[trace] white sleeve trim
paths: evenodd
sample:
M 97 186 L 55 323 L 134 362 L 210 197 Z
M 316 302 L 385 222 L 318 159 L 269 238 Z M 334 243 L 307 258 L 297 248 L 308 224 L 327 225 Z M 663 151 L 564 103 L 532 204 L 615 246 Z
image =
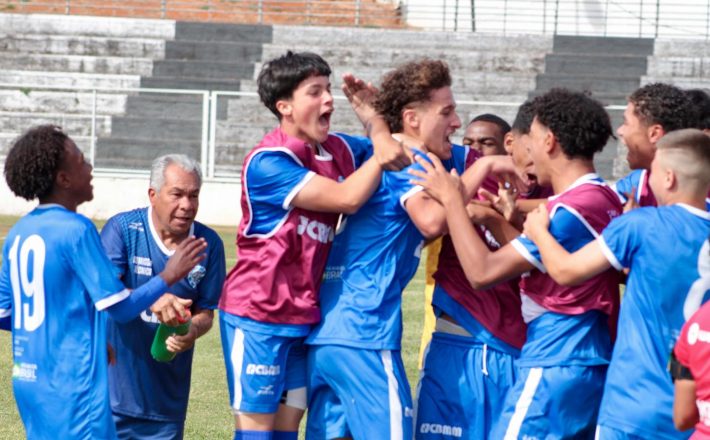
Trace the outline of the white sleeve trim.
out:
M 620 263 L 605 241 L 603 236 L 599 236 L 596 240 L 600 247 L 601 251 L 604 256 L 614 268 L 618 271 L 620 271 L 624 269 L 623 265 Z
M 11 309 L 0 309 L 0 318 L 5 318 L 11 316 Z
M 510 242 L 513 248 L 531 264 L 537 268 L 541 273 L 546 273 L 546 270 L 544 266 L 541 261 L 534 257 L 526 247 L 525 247 L 517 238 Z M 525 237 L 523 234 L 521 237 Z
M 97 310 L 101 311 L 106 309 L 122 301 L 130 295 L 131 291 L 128 289 L 123 289 L 123 290 L 107 297 L 102 299 L 95 303 Z
M 291 203 L 295 197 L 303 188 L 316 174 L 315 172 L 309 171 L 298 184 L 296 184 L 286 197 L 283 202 L 282 207 L 285 210 L 291 210 Z
M 417 185 L 412 188 L 400 197 L 399 201 L 402 208 L 406 210 L 405 204 L 407 200 L 416 194 L 424 190 L 425 189 L 421 186 Z

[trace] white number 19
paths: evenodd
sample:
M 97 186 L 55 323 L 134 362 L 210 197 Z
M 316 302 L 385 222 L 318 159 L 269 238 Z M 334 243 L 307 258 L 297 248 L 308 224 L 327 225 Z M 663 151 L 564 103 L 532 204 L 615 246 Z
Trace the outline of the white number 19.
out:
M 30 235 L 19 247 L 20 237 L 16 237 L 10 250 L 8 258 L 10 262 L 10 275 L 14 299 L 14 329 L 21 329 L 24 323 L 24 329 L 30 332 L 35 330 L 43 323 L 45 316 L 45 293 L 43 277 L 46 253 L 46 247 L 42 238 L 38 235 Z M 32 264 L 32 280 L 29 279 L 29 254 L 33 253 Z M 23 295 L 29 300 L 23 304 Z M 32 301 L 32 307 L 30 307 L 29 301 Z

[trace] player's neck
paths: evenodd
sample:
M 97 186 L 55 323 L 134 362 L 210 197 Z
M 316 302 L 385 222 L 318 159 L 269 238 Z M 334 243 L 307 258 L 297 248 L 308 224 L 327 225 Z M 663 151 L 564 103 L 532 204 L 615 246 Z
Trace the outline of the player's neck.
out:
M 706 194 L 694 194 L 686 192 L 670 192 L 660 196 L 656 195 L 659 205 L 664 206 L 668 206 L 676 204 L 685 204 L 703 211 L 706 211 Z
M 567 189 L 581 177 L 591 173 L 596 173 L 593 162 L 592 160 L 579 159 L 565 160 L 558 161 L 553 164 L 551 176 L 550 177 L 554 193 L 559 194 L 563 192 Z
M 56 204 L 61 206 L 72 212 L 76 212 L 77 208 L 80 203 L 75 200 L 71 197 L 66 194 L 60 193 L 53 193 L 48 196 L 39 199 L 39 204 L 43 205 L 48 204 Z

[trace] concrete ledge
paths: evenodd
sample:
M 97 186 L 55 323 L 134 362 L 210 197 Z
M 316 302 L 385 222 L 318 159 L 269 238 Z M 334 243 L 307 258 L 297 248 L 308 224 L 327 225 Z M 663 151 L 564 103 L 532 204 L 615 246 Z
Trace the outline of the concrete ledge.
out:
M 94 200 L 81 205 L 78 210 L 82 214 L 93 219 L 106 219 L 120 212 L 148 205 L 148 175 L 128 176 L 107 175 L 96 173 L 93 180 L 94 192 Z M 200 197 L 200 205 L 197 220 L 210 225 L 219 225 L 236 226 L 241 219 L 240 198 L 241 184 L 235 181 L 204 181 Z M 29 202 L 15 196 L 9 189 L 4 179 L 0 179 L 0 199 L 4 201 L 0 206 L 0 214 L 20 216 L 29 212 L 37 205 L 37 201 Z
M 102 36 L 111 37 L 135 37 L 150 38 L 173 39 L 175 35 L 175 21 L 160 19 L 143 19 L 88 16 L 40 14 L 15 14 L 1 13 L 0 18 L 0 29 L 7 33 L 14 34 L 42 34 Z

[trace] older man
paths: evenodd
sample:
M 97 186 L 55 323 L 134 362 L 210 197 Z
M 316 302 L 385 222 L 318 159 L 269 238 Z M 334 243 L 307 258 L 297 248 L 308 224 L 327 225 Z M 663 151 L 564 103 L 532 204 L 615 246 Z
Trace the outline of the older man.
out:
M 201 176 L 198 163 L 184 155 L 167 155 L 157 158 L 152 165 L 149 191 L 150 206 L 118 214 L 108 221 L 101 233 L 103 245 L 108 255 L 120 273 L 121 279 L 126 286 L 132 288 L 152 282 L 181 242 L 191 236 L 204 238 L 208 245 L 206 259 L 175 285 L 149 309 L 127 324 L 108 319 L 108 340 L 115 353 L 115 360 L 109 368 L 109 380 L 111 407 L 119 438 L 144 439 L 182 439 L 189 395 L 192 357 L 195 340 L 206 333 L 213 324 L 213 310 L 217 305 L 225 275 L 225 262 L 223 245 L 217 234 L 211 229 L 195 221 L 201 184 Z M 187 315 L 188 307 L 191 313 L 192 321 L 189 332 L 183 336 L 173 335 L 166 340 L 167 349 L 178 354 L 172 361 L 164 363 L 154 360 L 150 354 L 151 344 L 160 321 L 175 325 L 179 318 Z M 183 307 L 173 307 L 173 294 Z

